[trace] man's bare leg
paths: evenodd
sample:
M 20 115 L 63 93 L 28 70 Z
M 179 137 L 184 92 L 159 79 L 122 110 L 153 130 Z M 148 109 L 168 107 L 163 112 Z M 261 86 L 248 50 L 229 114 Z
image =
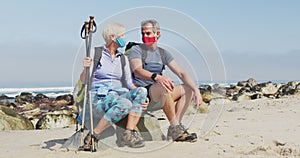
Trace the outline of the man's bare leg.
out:
M 176 116 L 177 117 L 179 122 L 181 122 L 182 118 L 191 102 L 193 94 L 192 90 L 187 86 L 185 85 L 176 85 L 173 91 L 173 100 L 176 101 L 177 101 L 175 106 L 175 110 Z
M 150 91 L 153 101 L 157 102 L 160 101 L 163 106 L 162 107 L 162 108 L 168 119 L 171 125 L 177 125 L 178 123 L 178 119 L 176 118 L 175 107 L 175 103 L 173 99 L 172 92 L 168 92 L 161 86 L 157 84 L 155 84 L 151 86 Z

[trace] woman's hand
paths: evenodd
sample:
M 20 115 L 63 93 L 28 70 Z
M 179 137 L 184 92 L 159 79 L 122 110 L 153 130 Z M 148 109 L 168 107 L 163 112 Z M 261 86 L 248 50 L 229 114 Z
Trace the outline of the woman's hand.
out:
M 92 58 L 88 57 L 85 57 L 83 63 L 84 61 L 84 68 L 87 68 L 91 66 L 92 62 Z
M 142 108 L 143 113 L 145 110 L 146 112 L 149 102 L 149 98 L 147 96 L 146 101 L 146 102 L 141 104 Z

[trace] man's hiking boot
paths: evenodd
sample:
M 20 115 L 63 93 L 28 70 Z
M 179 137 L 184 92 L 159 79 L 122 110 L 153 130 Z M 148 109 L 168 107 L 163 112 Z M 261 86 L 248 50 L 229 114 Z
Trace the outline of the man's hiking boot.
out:
M 119 148 L 120 147 L 124 147 L 126 145 L 129 147 L 135 148 L 139 148 L 145 146 L 145 144 L 144 140 L 139 133 L 135 130 L 125 130 L 122 135 L 121 140 L 117 140 L 117 142 L 116 142 Z
M 185 142 L 195 142 L 197 141 L 197 137 L 196 133 L 189 133 L 184 127 L 181 123 L 180 125 L 170 126 L 169 126 L 167 135 L 167 139 L 170 140 Z
M 84 139 L 84 145 L 79 147 L 79 150 L 82 151 L 90 151 L 95 152 L 97 147 L 98 139 L 97 140 L 96 136 L 92 135 L 91 132 L 89 132 Z M 92 148 L 92 139 L 94 139 L 94 148 Z
M 195 133 L 190 133 L 186 130 L 188 130 L 188 128 L 185 128 L 183 124 L 181 122 L 179 125 L 182 129 L 184 132 L 184 133 L 188 134 L 188 135 L 187 139 L 191 141 L 189 142 L 196 142 L 197 140 L 197 134 Z

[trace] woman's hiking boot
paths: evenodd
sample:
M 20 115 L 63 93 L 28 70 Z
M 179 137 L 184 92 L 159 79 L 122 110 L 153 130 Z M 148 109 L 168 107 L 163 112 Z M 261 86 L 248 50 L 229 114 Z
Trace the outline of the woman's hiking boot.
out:
M 185 142 L 195 142 L 197 141 L 197 137 L 196 133 L 190 133 L 185 129 L 183 125 L 179 124 L 181 125 L 169 126 L 167 135 L 167 139 L 170 140 Z
M 91 132 L 89 132 L 84 139 L 84 145 L 79 147 L 79 150 L 82 151 L 90 151 L 95 152 L 96 150 L 97 145 L 98 141 L 97 137 L 96 136 L 91 134 Z M 92 148 L 92 139 L 94 139 L 94 148 Z
M 126 145 L 129 147 L 135 148 L 139 148 L 145 146 L 145 142 L 144 140 L 139 133 L 135 130 L 125 130 L 122 135 L 121 140 L 117 140 L 117 142 L 116 142 L 119 148 L 120 147 L 124 147 Z

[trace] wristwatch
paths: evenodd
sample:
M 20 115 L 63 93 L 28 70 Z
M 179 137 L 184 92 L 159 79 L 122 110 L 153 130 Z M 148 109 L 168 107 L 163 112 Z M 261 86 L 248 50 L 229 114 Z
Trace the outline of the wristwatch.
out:
M 156 79 L 157 75 L 158 74 L 154 73 L 151 75 L 151 79 L 155 82 L 156 82 L 155 77 Z

